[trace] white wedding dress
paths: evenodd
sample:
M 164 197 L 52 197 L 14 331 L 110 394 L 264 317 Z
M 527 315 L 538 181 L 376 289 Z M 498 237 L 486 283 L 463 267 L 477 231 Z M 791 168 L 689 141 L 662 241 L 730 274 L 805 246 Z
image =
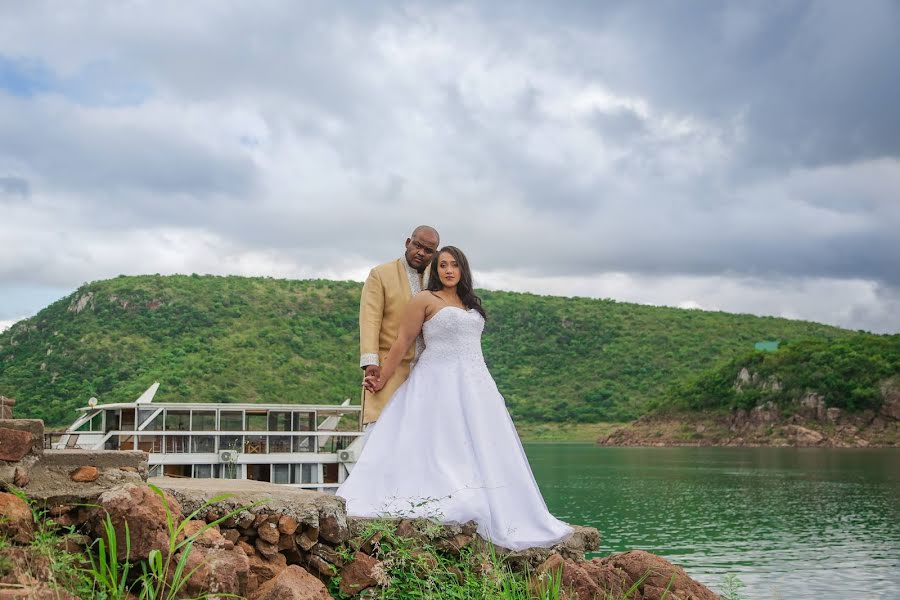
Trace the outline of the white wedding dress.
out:
M 485 365 L 480 344 L 484 320 L 477 311 L 445 306 L 422 326 L 426 347 L 406 382 L 398 389 L 367 436 L 363 453 L 336 495 L 346 498 L 348 515 L 362 517 L 400 516 L 433 518 L 445 523 L 477 521 L 479 535 L 511 551 L 537 546 L 548 547 L 568 537 L 573 529 L 550 514 L 546 507 L 502 397 Z

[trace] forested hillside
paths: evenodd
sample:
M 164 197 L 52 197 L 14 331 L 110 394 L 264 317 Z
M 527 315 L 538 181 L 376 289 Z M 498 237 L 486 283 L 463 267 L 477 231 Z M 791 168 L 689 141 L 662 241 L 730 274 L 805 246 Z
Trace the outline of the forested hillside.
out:
M 88 284 L 0 335 L 0 394 L 18 399 L 17 416 L 43 418 L 53 426 L 70 422 L 75 408 L 94 395 L 104 402 L 131 401 L 156 380 L 162 382 L 156 401 L 340 403 L 344 398 L 359 399 L 357 312 L 361 283 L 318 280 L 301 281 L 193 275 L 120 277 Z M 612 301 L 484 291 L 482 295 L 489 316 L 484 339 L 485 358 L 517 421 L 592 421 L 629 419 L 645 412 L 649 402 L 668 396 L 675 385 L 752 350 L 755 341 L 835 340 L 876 337 L 809 322 L 629 304 Z

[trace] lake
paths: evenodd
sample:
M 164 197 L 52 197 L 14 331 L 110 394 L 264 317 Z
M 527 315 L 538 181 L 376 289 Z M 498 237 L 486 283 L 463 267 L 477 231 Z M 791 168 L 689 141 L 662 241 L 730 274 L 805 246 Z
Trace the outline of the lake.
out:
M 602 533 L 600 556 L 630 549 L 642 549 L 664 557 L 686 569 L 691 576 L 721 593 L 723 576 L 733 574 L 745 584 L 739 595 L 750 600 L 877 598 L 900 598 L 900 449 L 679 448 L 613 448 L 582 444 L 525 444 L 532 468 L 551 512 L 565 521 L 595 527 Z

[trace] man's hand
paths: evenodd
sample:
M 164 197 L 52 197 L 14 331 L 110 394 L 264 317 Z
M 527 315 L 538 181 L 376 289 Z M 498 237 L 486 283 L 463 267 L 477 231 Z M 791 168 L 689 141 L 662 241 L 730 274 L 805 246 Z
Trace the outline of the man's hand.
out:
M 380 375 L 376 377 L 374 376 L 368 376 L 364 378 L 363 385 L 369 392 L 376 393 L 385 387 L 385 382 Z
M 377 379 L 379 379 L 381 375 L 381 367 L 377 365 L 367 365 L 365 368 L 364 378 L 371 377 Z

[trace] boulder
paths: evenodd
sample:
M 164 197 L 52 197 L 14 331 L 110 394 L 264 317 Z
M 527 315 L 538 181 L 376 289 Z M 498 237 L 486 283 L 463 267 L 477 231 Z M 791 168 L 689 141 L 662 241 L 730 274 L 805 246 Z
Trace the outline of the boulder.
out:
M 39 456 L 44 453 L 44 428 L 43 421 L 38 419 L 0 419 L 0 461 L 14 462 L 28 455 Z M 2 458 L 10 451 L 9 458 Z M 22 454 L 22 444 L 26 445 Z M 20 458 L 13 458 L 18 454 Z M 27 443 L 25 440 L 27 435 Z
M 350 596 L 360 593 L 364 589 L 377 585 L 379 581 L 379 577 L 383 577 L 383 571 L 381 571 L 381 563 L 376 559 L 361 552 L 356 552 L 353 561 L 345 565 L 341 571 L 340 591 L 344 594 Z
M 219 547 L 200 546 L 195 544 L 191 549 L 186 561 L 184 573 L 192 573 L 185 586 L 182 590 L 187 597 L 199 597 L 204 594 L 226 594 L 240 597 L 247 593 L 250 563 L 246 553 L 239 547 L 229 550 Z
M 127 521 L 131 539 L 131 560 L 142 560 L 147 558 L 151 550 L 156 549 L 164 550 L 168 548 L 169 538 L 166 513 L 162 499 L 147 486 L 131 484 L 127 484 L 103 493 L 98 497 L 98 504 L 109 514 L 116 531 L 119 558 L 125 560 L 125 525 Z M 181 508 L 175 499 L 166 493 L 166 498 L 175 524 L 182 520 Z M 104 512 L 99 510 L 93 521 L 93 528 L 96 536 L 104 535 L 102 523 Z M 178 538 L 183 539 L 183 531 Z
M 269 522 L 265 522 L 257 527 L 257 534 L 260 539 L 273 544 L 277 544 L 281 535 L 279 531 L 276 523 Z
M 196 536 L 194 540 L 194 545 L 211 548 L 224 548 L 226 545 L 226 540 L 220 532 L 217 526 L 211 526 L 207 527 L 207 522 L 200 520 L 191 520 L 184 526 L 184 532 L 186 537 Z M 202 533 L 198 534 L 202 529 Z
M 70 472 L 70 479 L 74 482 L 83 483 L 96 481 L 100 476 L 100 472 L 98 468 L 93 466 L 80 466 Z
M 592 565 L 586 569 L 592 570 L 595 582 L 606 573 L 613 582 L 618 577 L 624 575 L 627 579 L 627 589 L 642 578 L 644 578 L 638 589 L 642 600 L 710 600 L 721 600 L 719 596 L 700 583 L 692 579 L 680 568 L 660 557 L 644 551 L 636 550 L 589 561 Z
M 299 525 L 297 520 L 293 517 L 289 515 L 281 515 L 278 520 L 277 528 L 281 534 L 292 535 L 297 531 Z
M 602 569 L 589 562 L 579 562 L 564 559 L 559 553 L 553 553 L 535 570 L 535 574 L 529 579 L 529 587 L 536 596 L 542 597 L 553 587 L 554 581 L 559 580 L 559 589 L 564 590 L 567 598 L 571 600 L 587 600 L 595 598 L 622 597 L 629 586 L 626 572 L 614 568 Z
M 249 556 L 250 581 L 248 585 L 248 592 L 253 590 L 279 575 L 287 566 L 287 562 L 286 558 L 283 554 L 277 553 L 270 558 L 258 554 L 255 552 Z
M 345 511 L 331 511 L 320 513 L 318 526 L 319 530 L 319 537 L 331 543 L 338 544 L 345 542 L 349 539 L 350 534 Z
M 8 537 L 14 541 L 23 544 L 29 543 L 33 537 L 34 528 L 32 511 L 26 502 L 14 494 L 0 492 L 0 513 L 3 517 L 0 521 L 0 535 Z
M 32 448 L 33 444 L 32 434 L 27 431 L 5 427 L 0 427 L 0 460 L 10 462 L 18 462 L 27 455 Z
M 262 585 L 247 598 L 250 600 L 332 600 L 325 586 L 320 580 L 297 565 L 291 565 L 283 570 L 279 575 Z
M 824 435 L 816 431 L 797 425 L 785 425 L 783 431 L 789 438 L 792 442 L 798 446 L 814 446 L 822 443 L 826 438 Z

